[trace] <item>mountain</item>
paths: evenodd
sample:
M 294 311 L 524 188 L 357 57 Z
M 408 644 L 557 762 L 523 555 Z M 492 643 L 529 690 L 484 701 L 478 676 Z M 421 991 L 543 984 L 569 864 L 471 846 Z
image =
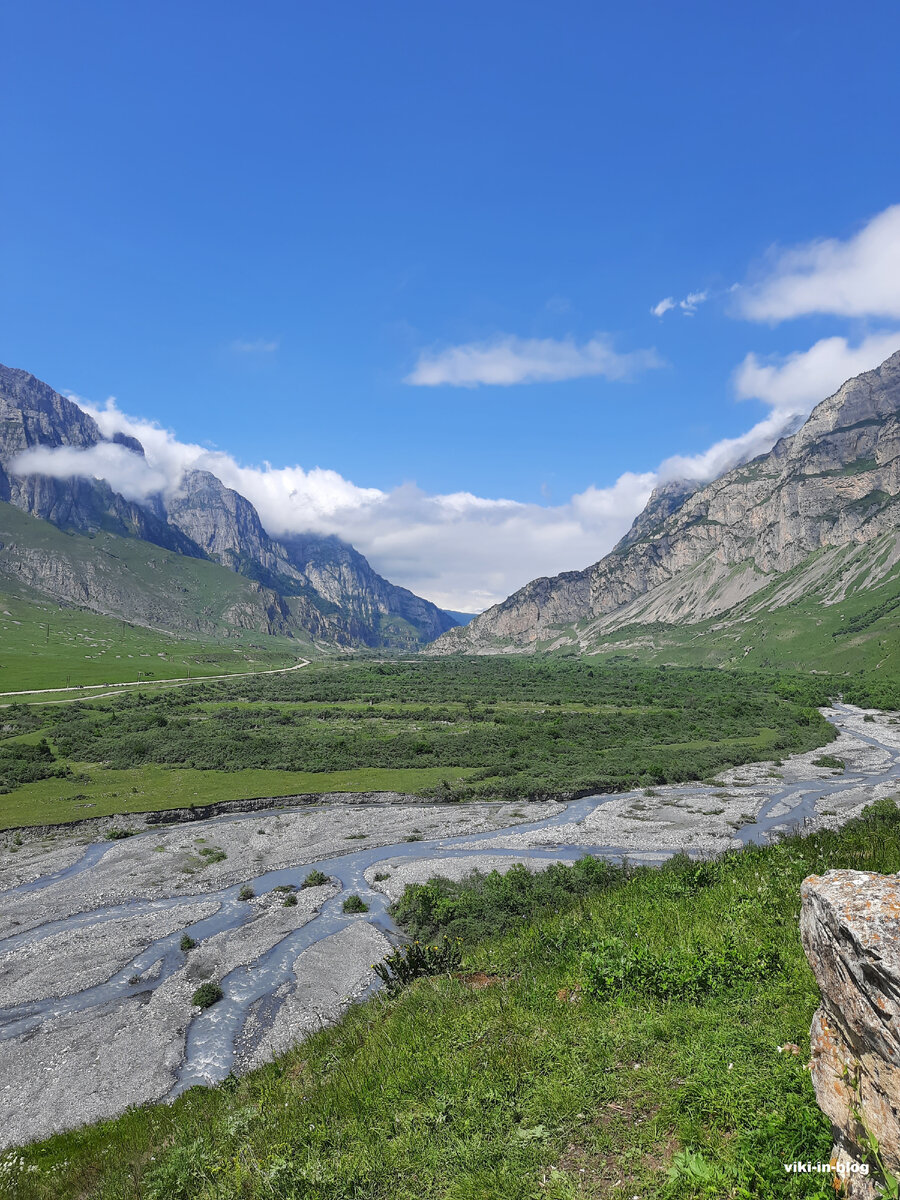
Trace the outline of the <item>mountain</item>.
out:
M 34 593 L 175 632 L 213 633 L 235 627 L 298 636 L 329 645 L 413 649 L 454 627 L 455 619 L 429 602 L 379 576 L 360 553 L 338 538 L 310 533 L 277 540 L 266 532 L 252 503 L 207 471 L 187 471 L 175 495 L 155 495 L 139 502 L 125 497 L 103 480 L 75 473 L 62 478 L 21 470 L 16 461 L 25 451 L 71 449 L 76 453 L 117 444 L 138 457 L 145 453 L 138 440 L 122 435 L 107 440 L 91 416 L 27 372 L 0 366 L 0 533 L 16 530 L 0 547 L 0 577 Z M 183 560 L 203 560 L 204 568 L 189 568 Z M 22 522 L 10 510 L 18 510 L 34 520 Z M 67 534 L 62 540 L 43 525 Z
M 734 642 L 745 643 L 747 623 L 772 618 L 780 609 L 813 601 L 822 608 L 851 603 L 857 621 L 868 604 L 874 624 L 892 610 L 900 559 L 900 350 L 878 368 L 848 381 L 832 396 L 820 403 L 797 432 L 780 440 L 770 452 L 737 467 L 708 484 L 674 483 L 657 490 L 626 536 L 607 556 L 586 569 L 533 581 L 468 624 L 447 633 L 428 650 L 428 654 L 528 652 L 573 648 L 584 651 L 681 645 L 670 633 L 717 621 L 703 633 L 720 634 L 720 650 L 708 661 L 734 661 Z

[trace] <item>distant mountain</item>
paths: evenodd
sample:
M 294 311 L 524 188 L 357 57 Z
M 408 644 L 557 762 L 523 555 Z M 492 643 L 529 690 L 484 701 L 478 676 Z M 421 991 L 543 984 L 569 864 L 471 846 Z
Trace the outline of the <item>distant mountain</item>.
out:
M 853 378 L 817 407 L 797 432 L 780 440 L 772 451 L 734 469 L 708 484 L 673 483 L 657 490 L 626 536 L 607 556 L 586 569 L 533 581 L 471 622 L 444 635 L 426 652 L 435 654 L 531 652 L 574 648 L 587 651 L 635 646 L 685 645 L 669 631 L 698 626 L 692 650 L 695 660 L 703 661 L 699 637 L 709 636 L 719 645 L 717 661 L 728 660 L 723 637 L 743 645 L 740 624 L 754 620 L 765 637 L 753 603 L 770 613 L 811 598 L 824 607 L 841 604 L 850 596 L 865 593 L 873 612 L 892 601 L 900 558 L 900 350 L 877 369 Z
M 6 505 L 39 520 L 23 523 L 7 513 L 0 525 L 16 529 L 15 541 L 0 546 L 0 575 L 39 594 L 166 629 L 214 632 L 219 625 L 296 635 L 331 645 L 413 649 L 455 626 L 454 619 L 429 602 L 379 576 L 359 552 L 337 538 L 310 533 L 276 540 L 266 532 L 252 503 L 207 471 L 187 471 L 176 496 L 157 495 L 141 502 L 127 499 L 100 479 L 78 475 L 58 479 L 41 473 L 17 473 L 16 461 L 23 452 L 40 448 L 85 450 L 110 444 L 93 419 L 77 406 L 25 371 L 0 366 L 0 511 Z M 204 594 L 212 591 L 204 610 L 172 603 L 172 591 L 160 583 L 163 575 L 182 577 L 181 558 L 205 560 L 210 566 L 202 570 Z M 134 567 L 135 546 L 122 553 L 122 540 L 144 542 L 140 561 L 154 563 L 150 574 Z M 120 435 L 111 440 L 137 456 L 145 453 L 138 440 Z M 40 527 L 43 521 L 70 536 L 61 541 Z M 249 581 L 235 589 L 230 572 Z M 161 557 L 152 547 L 170 552 Z
M 445 609 L 444 612 L 458 625 L 463 626 L 469 624 L 478 614 Z

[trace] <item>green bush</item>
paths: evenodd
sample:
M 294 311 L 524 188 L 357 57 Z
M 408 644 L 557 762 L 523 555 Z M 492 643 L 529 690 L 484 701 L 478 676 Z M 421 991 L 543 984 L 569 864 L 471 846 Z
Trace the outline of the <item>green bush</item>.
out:
M 389 995 L 395 995 L 416 978 L 452 973 L 460 968 L 462 956 L 462 944 L 459 938 L 450 938 L 445 935 L 438 944 L 423 944 L 417 941 L 396 949 L 381 962 L 374 965 L 373 969 Z
M 329 877 L 320 870 L 314 869 L 307 874 L 302 883 L 302 888 L 307 888 L 321 886 L 329 882 Z
M 239 901 L 248 901 L 254 898 L 255 894 L 254 889 L 249 885 L 243 885 L 240 889 L 237 897 Z
M 779 972 L 781 964 L 777 951 L 750 943 L 738 943 L 733 934 L 726 933 L 721 945 L 700 947 L 692 951 L 670 951 L 660 954 L 654 952 L 644 943 L 626 944 L 618 938 L 600 941 L 594 949 L 583 952 L 581 958 L 581 981 L 585 995 L 602 1000 L 629 993 L 661 1000 L 691 1000 L 714 995 L 748 982 L 769 980 Z
M 180 940 L 179 946 L 182 952 L 187 952 L 196 947 L 197 944 L 195 940 L 187 934 L 184 934 Z
M 106 836 L 108 840 L 120 840 L 128 838 L 134 835 L 137 831 L 121 828 L 113 827 L 107 831 Z
M 283 906 L 288 907 L 297 906 L 298 902 L 296 894 L 291 892 L 284 896 L 283 902 Z
M 202 1009 L 206 1009 L 219 1001 L 223 998 L 224 994 L 218 983 L 212 982 L 206 982 L 199 987 L 194 993 L 192 997 L 192 1004 Z
M 343 903 L 343 911 L 347 913 L 363 913 L 369 911 L 369 906 L 356 894 L 351 894 Z
M 846 765 L 844 760 L 836 756 L 826 754 L 820 756 L 813 760 L 813 765 L 822 768 L 831 768 L 837 770 L 844 770 Z

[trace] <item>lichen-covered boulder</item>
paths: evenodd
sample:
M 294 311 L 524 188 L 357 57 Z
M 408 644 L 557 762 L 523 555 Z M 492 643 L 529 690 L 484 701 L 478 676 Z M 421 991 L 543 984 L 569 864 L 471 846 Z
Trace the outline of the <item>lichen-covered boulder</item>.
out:
M 857 1200 L 868 1200 L 882 1194 L 878 1182 L 879 1168 L 900 1176 L 900 877 L 847 870 L 838 870 L 807 878 L 802 885 L 801 938 L 822 995 L 822 1004 L 815 1014 L 811 1032 L 811 1075 L 818 1103 L 833 1123 L 835 1139 L 834 1155 L 847 1182 L 847 1195 Z M 849 1171 L 850 1163 L 870 1162 L 870 1175 Z

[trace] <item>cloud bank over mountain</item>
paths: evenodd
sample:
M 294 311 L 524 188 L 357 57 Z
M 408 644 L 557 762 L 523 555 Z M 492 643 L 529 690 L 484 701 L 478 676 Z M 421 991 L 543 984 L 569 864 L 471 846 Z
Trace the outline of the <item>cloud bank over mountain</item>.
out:
M 758 398 L 770 408 L 767 414 L 740 437 L 723 439 L 694 455 L 673 455 L 652 471 L 625 471 L 610 486 L 591 486 L 558 505 L 543 505 L 468 493 L 430 494 L 410 483 L 389 491 L 357 485 L 334 470 L 296 466 L 246 466 L 228 453 L 185 442 L 151 420 L 126 416 L 112 400 L 102 408 L 72 396 L 97 422 L 107 438 L 121 432 L 137 438 L 145 448 L 145 458 L 115 444 L 82 451 L 69 448 L 32 450 L 17 463 L 17 470 L 63 476 L 81 474 L 101 477 L 132 500 L 176 492 L 186 469 L 207 469 L 255 504 L 266 529 L 274 536 L 307 531 L 336 534 L 358 547 L 381 573 L 444 607 L 464 611 L 480 611 L 533 578 L 583 566 L 601 557 L 624 534 L 658 483 L 677 477 L 706 480 L 770 448 L 780 435 L 793 430 L 812 407 L 850 376 L 875 366 L 900 344 L 900 335 L 880 334 L 851 347 L 844 338 L 824 339 L 806 352 L 766 363 L 749 354 L 734 375 L 738 398 Z
M 147 452 L 144 458 L 119 445 L 33 450 L 19 460 L 18 470 L 59 476 L 88 475 L 105 479 L 118 491 L 134 501 L 176 492 L 187 469 L 207 469 L 255 504 L 266 530 L 274 536 L 311 531 L 337 535 L 357 546 L 379 572 L 446 608 L 474 612 L 500 600 L 533 578 L 581 568 L 603 556 L 626 531 L 656 485 L 679 477 L 704 482 L 770 449 L 779 437 L 794 431 L 814 406 L 851 377 L 878 365 L 900 346 L 900 331 L 861 328 L 854 337 L 828 335 L 805 350 L 770 358 L 749 352 L 732 375 L 733 398 L 764 405 L 764 413 L 740 436 L 721 439 L 695 454 L 673 454 L 652 470 L 623 472 L 612 484 L 588 487 L 557 506 L 464 493 L 430 494 L 411 483 L 389 490 L 360 486 L 331 469 L 242 464 L 231 454 L 184 442 L 151 420 L 126 416 L 111 399 L 103 408 L 72 396 L 110 438 L 120 432 L 138 438 Z M 818 312 L 855 318 L 900 317 L 900 205 L 885 210 L 847 240 L 823 240 L 773 252 L 749 283 L 727 289 L 733 317 L 773 323 Z M 419 386 L 502 386 L 598 376 L 617 381 L 665 364 L 654 349 L 619 352 L 608 335 L 598 334 L 589 340 L 504 337 L 423 353 L 406 382 Z M 691 292 L 681 301 L 668 298 L 653 309 L 658 317 L 674 307 L 691 316 L 711 295 L 707 290 Z

